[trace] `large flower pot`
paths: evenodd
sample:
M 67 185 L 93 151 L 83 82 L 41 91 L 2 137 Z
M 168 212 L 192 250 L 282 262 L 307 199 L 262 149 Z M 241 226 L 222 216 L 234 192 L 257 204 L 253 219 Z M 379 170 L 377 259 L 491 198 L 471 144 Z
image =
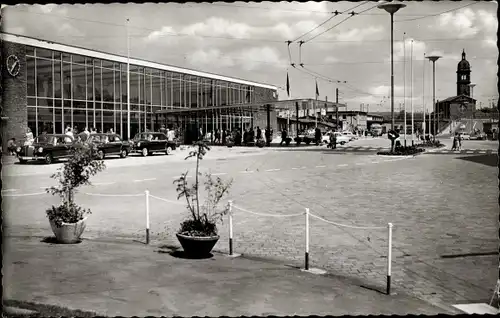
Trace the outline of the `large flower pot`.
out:
M 79 242 L 81 236 L 86 227 L 86 217 L 76 223 L 62 223 L 61 227 L 57 227 L 53 220 L 49 220 L 52 230 L 55 235 L 58 242 L 65 244 L 73 244 Z
M 182 235 L 184 234 L 175 233 L 185 253 L 189 256 L 198 258 L 202 257 L 206 257 L 210 256 L 210 253 L 215 245 L 219 241 L 219 236 L 201 237 Z

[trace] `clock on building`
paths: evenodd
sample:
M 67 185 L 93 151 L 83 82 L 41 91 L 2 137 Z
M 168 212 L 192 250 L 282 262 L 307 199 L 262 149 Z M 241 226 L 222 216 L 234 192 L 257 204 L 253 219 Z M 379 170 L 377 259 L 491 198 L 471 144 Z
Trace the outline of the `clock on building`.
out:
M 20 62 L 16 55 L 10 55 L 9 57 L 8 55 L 6 62 L 7 70 L 10 75 L 14 77 L 18 75 L 20 70 Z

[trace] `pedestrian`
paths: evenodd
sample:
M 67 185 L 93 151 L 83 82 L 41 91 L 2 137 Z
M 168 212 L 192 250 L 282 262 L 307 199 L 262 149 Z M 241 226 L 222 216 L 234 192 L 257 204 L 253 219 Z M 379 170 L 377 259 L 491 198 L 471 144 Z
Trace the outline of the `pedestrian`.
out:
M 332 149 L 336 149 L 337 143 L 337 134 L 336 136 L 335 132 L 331 131 L 329 136 L 330 138 L 330 143 L 329 147 Z
M 288 135 L 287 130 L 285 129 L 283 129 L 281 133 L 281 137 L 282 139 L 280 143 L 280 145 L 281 147 L 284 141 L 286 145 L 287 144 L 286 139 L 287 141 Z
M 9 155 L 15 155 L 16 147 L 16 139 L 14 138 L 12 138 L 8 140 L 7 145 L 7 149 L 9 153 Z
M 220 131 L 217 127 L 215 134 L 214 142 L 215 144 L 220 143 Z
M 458 150 L 462 150 L 462 141 L 463 139 L 462 134 L 459 134 L 458 141 Z
M 257 126 L 257 140 L 263 139 L 262 138 L 262 132 L 259 126 Z
M 167 134 L 167 130 L 165 126 L 166 125 L 162 125 L 160 129 L 160 132 L 166 134 Z
M 319 127 L 316 127 L 315 130 L 315 141 L 317 147 L 320 144 L 321 140 L 321 131 Z
M 458 133 L 455 133 L 455 135 L 453 139 L 452 149 L 451 150 L 453 151 L 458 149 L 459 145 L 459 138 Z

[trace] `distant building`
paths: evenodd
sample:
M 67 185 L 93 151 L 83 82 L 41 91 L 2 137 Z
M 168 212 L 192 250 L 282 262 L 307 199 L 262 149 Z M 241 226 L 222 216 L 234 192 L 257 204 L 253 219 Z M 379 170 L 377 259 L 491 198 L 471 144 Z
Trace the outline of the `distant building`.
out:
M 436 102 L 436 108 L 441 120 L 442 119 L 446 119 L 457 120 L 463 118 L 472 118 L 476 110 L 476 100 L 471 97 L 471 68 L 470 64 L 466 59 L 466 53 L 463 49 L 461 61 L 458 63 L 456 72 L 457 76 L 457 95 Z

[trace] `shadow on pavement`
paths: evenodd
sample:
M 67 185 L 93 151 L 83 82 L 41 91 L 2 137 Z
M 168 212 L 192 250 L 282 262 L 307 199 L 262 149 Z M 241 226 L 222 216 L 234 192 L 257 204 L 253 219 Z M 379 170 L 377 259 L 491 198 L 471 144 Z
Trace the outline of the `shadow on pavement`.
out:
M 175 258 L 186 259 L 194 260 L 199 259 L 208 259 L 213 258 L 214 255 L 211 253 L 208 255 L 204 257 L 197 257 L 191 256 L 185 253 L 180 247 L 171 245 L 163 245 L 159 247 L 160 249 L 156 251 L 157 253 L 162 254 L 168 254 Z
M 69 244 L 63 243 L 58 242 L 55 236 L 50 236 L 48 237 L 44 237 L 40 242 L 46 243 L 49 244 L 54 244 L 67 245 L 71 245 L 78 244 L 82 243 L 83 240 L 81 239 L 74 243 Z
M 498 156 L 495 154 L 488 154 L 486 155 L 471 156 L 457 157 L 457 159 L 463 160 L 472 162 L 489 166 L 494 167 L 498 166 Z

